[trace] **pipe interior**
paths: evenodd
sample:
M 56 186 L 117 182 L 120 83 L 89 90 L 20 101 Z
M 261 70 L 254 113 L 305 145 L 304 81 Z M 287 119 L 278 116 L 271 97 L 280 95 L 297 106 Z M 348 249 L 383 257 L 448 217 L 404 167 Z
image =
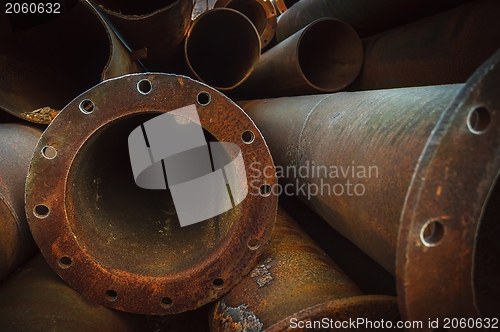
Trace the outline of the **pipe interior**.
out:
M 234 86 L 244 79 L 256 64 L 260 56 L 260 43 L 259 38 L 252 24 L 242 15 L 234 11 L 226 9 L 217 9 L 199 17 L 193 26 L 186 45 L 186 56 L 192 68 L 202 80 L 211 85 L 221 88 L 229 88 Z
M 104 126 L 91 136 L 78 152 L 71 166 L 67 183 L 66 206 L 71 226 L 78 242 L 94 259 L 108 269 L 122 270 L 142 275 L 163 276 L 193 267 L 206 259 L 211 252 L 229 236 L 234 222 L 239 215 L 238 206 L 219 216 L 185 227 L 180 226 L 173 201 L 169 190 L 149 190 L 138 187 L 135 183 L 130 162 L 128 148 L 128 135 L 138 126 L 158 114 L 143 114 L 124 117 Z M 204 130 L 207 141 L 217 141 L 208 131 Z
M 92 2 L 98 6 L 101 6 L 106 9 L 112 11 L 126 15 L 145 15 L 150 14 L 156 11 L 169 6 L 180 0 L 154 0 L 146 1 L 124 0 L 93 0 Z
M 483 216 L 479 226 L 479 230 L 476 238 L 474 254 L 474 263 L 473 278 L 476 307 L 482 318 L 498 317 L 500 313 L 500 227 L 499 219 L 500 213 L 500 187 L 497 183 L 492 191 L 489 198 L 486 206 L 483 211 Z
M 359 46 L 360 42 L 356 32 L 344 23 L 333 20 L 324 20 L 309 27 L 304 33 L 300 42 L 298 53 L 300 66 L 304 75 L 309 82 L 315 86 L 326 91 L 332 92 L 344 87 L 355 79 L 360 70 L 362 54 L 359 54 L 360 47 Z

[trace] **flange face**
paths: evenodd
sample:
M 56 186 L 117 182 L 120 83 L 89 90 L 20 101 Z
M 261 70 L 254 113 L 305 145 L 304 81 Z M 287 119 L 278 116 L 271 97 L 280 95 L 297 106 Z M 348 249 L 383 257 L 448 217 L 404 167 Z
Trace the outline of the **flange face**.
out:
M 500 51 L 476 71 L 441 117 L 428 141 L 419 161 L 406 197 L 404 208 L 402 212 L 398 240 L 396 271 L 400 309 L 403 317 L 408 320 L 431 319 L 439 318 L 442 325 L 443 319 L 458 318 L 493 317 L 496 300 L 493 289 L 498 286 L 498 266 L 499 262 L 498 245 L 492 245 L 498 242 L 498 212 L 492 213 L 492 209 L 498 211 L 499 189 L 496 185 L 500 168 L 500 101 L 498 93 L 498 85 L 500 81 Z M 484 279 L 485 275 L 491 277 L 487 283 Z
M 26 209 L 33 236 L 51 267 L 71 286 L 94 302 L 123 311 L 146 314 L 169 314 L 195 309 L 227 293 L 254 265 L 270 237 L 276 215 L 277 196 L 269 194 L 267 189 L 277 183 L 274 166 L 266 144 L 253 122 L 238 106 L 216 90 L 186 77 L 155 73 L 127 75 L 103 82 L 74 99 L 53 121 L 43 134 L 34 152 L 26 185 Z M 128 138 L 131 132 L 149 120 L 167 112 L 178 115 L 180 123 L 200 121 L 207 142 L 233 143 L 241 153 L 244 163 L 236 164 L 234 173 L 240 184 L 246 185 L 248 193 L 239 204 L 233 199 L 231 209 L 207 220 L 181 228 L 172 196 L 173 191 L 143 189 L 135 183 L 129 152 Z M 200 120 L 183 116 L 177 111 L 186 107 L 194 108 Z

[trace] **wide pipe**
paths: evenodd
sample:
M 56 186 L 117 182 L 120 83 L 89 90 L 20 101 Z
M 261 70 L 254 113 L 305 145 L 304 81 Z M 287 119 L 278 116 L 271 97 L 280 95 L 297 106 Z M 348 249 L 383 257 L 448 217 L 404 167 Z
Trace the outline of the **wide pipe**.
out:
M 0 83 L 0 108 L 27 121 L 43 124 L 48 124 L 62 108 L 79 94 L 105 79 L 142 71 L 142 66 L 132 58 L 129 52 L 111 29 L 87 1 L 77 1 L 73 8 L 68 7 L 66 13 L 58 16 L 47 15 L 51 20 L 33 27 L 18 26 L 10 22 L 8 15 L 1 11 L 0 18 L 0 69 L 2 76 Z
M 0 239 L 0 281 L 4 278 L 35 253 L 36 249 L 26 218 L 24 206 L 24 187 L 31 157 L 37 142 L 42 132 L 42 128 L 33 125 L 14 123 L 9 124 L 0 124 Z
M 354 29 L 344 22 L 331 18 L 317 20 L 264 53 L 256 67 L 248 79 L 233 92 L 249 99 L 271 97 L 276 97 L 331 92 L 342 90 L 356 79 L 363 64 L 363 48 L 360 38 Z
M 416 86 L 459 83 L 464 83 L 474 72 L 477 68 L 500 48 L 500 1 L 475 1 L 454 9 L 387 32 L 364 40 L 365 59 L 363 68 L 358 78 L 348 89 L 355 91 Z
M 232 288 L 251 270 L 270 238 L 277 207 L 277 197 L 269 194 L 266 189 L 276 183 L 277 178 L 253 177 L 251 161 L 259 159 L 263 168 L 275 169 L 266 144 L 250 118 L 235 104 L 215 89 L 184 76 L 149 73 L 141 75 L 129 75 L 103 82 L 79 96 L 62 111 L 45 131 L 36 147 L 26 184 L 26 208 L 33 237 L 51 266 L 70 285 L 94 302 L 123 311 L 154 315 L 178 313 L 195 309 L 220 297 Z M 232 144 L 226 151 L 233 161 L 224 162 L 225 176 L 216 162 L 222 154 L 208 151 L 208 142 Z M 192 212 L 204 214 L 198 222 L 182 226 L 183 216 Z M 163 154 L 165 147 L 177 152 L 179 160 Z M 211 208 L 223 204 L 228 208 L 213 214 Z M 193 125 L 197 129 L 192 136 L 183 136 Z M 198 148 L 177 145 L 194 142 Z M 181 173 L 182 181 L 173 177 L 172 172 Z M 218 176 L 206 186 L 207 176 Z M 137 164 L 144 171 L 136 178 Z M 167 125 L 163 119 L 172 118 L 176 121 Z M 194 159 L 180 157 L 191 156 L 190 152 L 196 152 Z M 159 131 L 150 128 L 161 124 Z M 130 141 L 139 134 L 143 138 Z
M 403 17 L 432 3 L 436 5 L 436 1 L 428 0 L 383 0 L 379 1 L 365 0 L 301 0 L 294 4 L 279 17 L 277 27 L 276 36 L 277 42 L 281 42 L 310 23 L 318 19 L 326 17 L 333 17 L 346 22 L 352 26 L 359 33 L 368 33 L 384 26 L 400 17 Z M 441 0 L 437 3 L 447 3 L 447 0 Z
M 486 278 L 483 272 L 485 265 L 498 264 L 498 248 L 492 245 L 491 236 L 475 236 L 479 233 L 495 232 L 492 209 L 499 202 L 495 183 L 500 167 L 499 98 L 496 90 L 500 81 L 499 51 L 495 56 L 478 69 L 466 84 L 355 92 L 249 101 L 239 103 L 255 122 L 265 136 L 277 167 L 278 176 L 287 184 L 271 189 L 276 194 L 297 195 L 335 228 L 397 277 L 401 311 L 407 319 L 446 317 L 473 317 L 489 311 L 496 299 L 493 291 L 484 291 L 477 280 L 497 280 L 490 288 L 498 287 L 498 269 Z M 490 261 L 481 258 L 484 251 L 493 252 Z
M 140 60 L 149 71 L 177 72 L 183 70 L 183 65 L 177 60 L 178 54 L 182 55 L 182 43 L 191 24 L 191 15 L 193 8 L 193 1 L 185 0 L 150 1 L 145 2 L 108 0 L 90 0 L 93 4 L 132 50 L 146 49 L 146 55 Z
M 26 331 L 41 332 L 45 331 L 66 332 L 95 332 L 122 331 L 126 332 L 141 331 L 146 322 L 146 316 L 128 314 L 100 306 L 88 300 L 72 288 L 57 276 L 46 262 L 40 253 L 25 265 L 17 274 L 0 286 L 0 330 L 5 331 Z
M 198 79 L 220 90 L 228 90 L 237 87 L 250 75 L 260 58 L 260 37 L 252 22 L 244 15 L 235 10 L 227 8 L 216 8 L 200 15 L 193 23 L 186 38 L 184 51 L 186 60 L 191 73 Z
M 230 8 L 238 11 L 246 16 L 254 25 L 260 37 L 261 49 L 268 45 L 274 37 L 276 29 L 277 19 L 277 13 L 271 1 L 263 0 L 218 0 L 215 4 L 215 8 L 223 7 L 224 8 Z
M 260 261 L 248 276 L 244 279 L 230 292 L 215 303 L 210 326 L 212 332 L 250 331 L 264 331 L 268 332 L 287 331 L 299 322 L 304 325 L 305 321 L 310 321 L 315 328 L 322 327 L 316 324 L 324 319 L 335 321 L 363 318 L 367 320 L 382 320 L 391 324 L 399 318 L 396 297 L 365 295 L 298 225 L 281 207 L 278 212 L 271 242 L 262 255 Z M 361 325 L 357 328 L 364 330 L 373 330 L 369 326 Z M 332 324 L 329 329 L 334 330 L 336 326 Z

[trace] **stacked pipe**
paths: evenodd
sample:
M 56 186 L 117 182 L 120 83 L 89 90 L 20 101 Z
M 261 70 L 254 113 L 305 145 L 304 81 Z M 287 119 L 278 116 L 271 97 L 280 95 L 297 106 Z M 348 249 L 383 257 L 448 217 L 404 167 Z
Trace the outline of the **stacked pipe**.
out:
M 427 1 L 237 0 L 199 1 L 161 0 L 146 3 L 106 0 L 68 1 L 34 18 L 31 7 L 13 6 L 0 15 L 0 307 L 0 331 L 64 331 L 278 331 L 319 329 L 334 330 L 356 327 L 365 330 L 389 328 L 429 331 L 436 328 L 494 328 L 500 317 L 500 261 L 497 178 L 500 171 L 500 133 L 498 129 L 500 66 L 500 2 L 492 0 Z M 279 195 L 298 197 L 304 205 L 300 216 L 277 206 Z M 330 234 L 349 239 L 358 251 L 327 251 Z M 327 229 L 301 228 L 316 213 Z M 359 255 L 371 263 L 354 271 L 343 264 L 350 259 L 363 266 Z M 356 281 L 369 278 L 370 287 Z M 378 285 L 380 277 L 390 288 Z

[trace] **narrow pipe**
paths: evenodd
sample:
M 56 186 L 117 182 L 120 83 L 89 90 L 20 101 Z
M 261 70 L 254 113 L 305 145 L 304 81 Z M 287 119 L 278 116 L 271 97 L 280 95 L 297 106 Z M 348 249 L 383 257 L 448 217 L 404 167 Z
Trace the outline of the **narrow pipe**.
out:
M 484 276 L 485 265 L 498 264 L 498 248 L 491 243 L 492 236 L 477 236 L 497 224 L 497 218 L 487 218 L 498 203 L 496 180 L 500 167 L 500 137 L 498 112 L 500 101 L 497 91 L 500 80 L 500 52 L 496 52 L 465 84 L 355 92 L 249 101 L 239 103 L 256 123 L 265 137 L 277 166 L 278 176 L 285 178 L 287 186 L 271 189 L 275 193 L 296 194 L 329 223 L 397 277 L 400 309 L 406 320 L 454 317 L 479 317 L 498 294 L 498 270 L 488 269 L 494 275 Z M 479 287 L 479 280 L 497 280 L 487 288 Z
M 324 92 L 335 92 L 343 89 L 355 80 L 359 73 L 363 64 L 363 46 L 355 30 L 344 22 L 331 18 L 327 18 L 315 21 L 263 54 L 255 69 L 246 81 L 233 92 L 247 99 L 310 94 Z
M 16 274 L 0 287 L 0 330 L 5 331 L 26 331 L 41 332 L 45 331 L 66 332 L 97 332 L 120 331 L 128 332 L 141 331 L 146 322 L 146 316 L 129 314 L 110 309 L 96 304 L 86 299 L 57 276 L 48 265 L 40 254 L 22 267 L 21 271 Z
M 451 1 L 447 0 L 431 1 L 433 0 L 382 0 L 378 1 L 366 0 L 301 0 L 294 4 L 279 17 L 276 34 L 277 42 L 281 42 L 310 23 L 318 19 L 326 17 L 333 17 L 346 22 L 354 28 L 359 34 L 370 34 L 371 31 L 377 30 L 393 21 L 397 21 L 413 12 L 431 5 L 437 6 L 443 4 L 449 8 L 456 6 L 456 0 Z
M 230 8 L 238 11 L 246 16 L 254 25 L 260 37 L 261 49 L 268 45 L 274 37 L 276 29 L 277 19 L 276 11 L 272 3 L 266 0 L 218 0 L 215 4 L 215 8 Z
M 86 1 L 78 1 L 73 8 L 49 21 L 30 28 L 17 27 L 11 24 L 7 14 L 0 12 L 0 71 L 2 75 L 0 82 L 0 108 L 27 121 L 44 124 L 48 124 L 63 107 L 79 94 L 105 79 L 142 71 L 140 64 L 130 59 L 129 52 L 90 4 Z
M 147 49 L 147 57 L 141 60 L 148 71 L 178 72 L 184 69 L 177 59 L 178 55 L 182 55 L 182 43 L 191 24 L 191 15 L 193 8 L 193 1 L 185 0 L 150 1 L 145 2 L 108 0 L 90 0 L 131 50 Z
M 472 75 L 477 68 L 500 48 L 500 22 L 497 18 L 500 14 L 500 1 L 476 1 L 443 13 L 429 17 L 419 21 L 364 40 L 365 58 L 363 68 L 357 80 L 348 89 L 355 91 L 403 87 L 463 83 Z
M 198 79 L 220 90 L 228 90 L 237 87 L 251 74 L 260 57 L 260 37 L 252 22 L 244 15 L 232 9 L 224 8 L 216 8 L 200 15 L 193 23 L 186 38 L 184 51 L 186 60 L 191 73 Z
M 396 297 L 386 296 L 365 295 L 283 210 L 279 208 L 271 242 L 262 255 L 260 261 L 250 274 L 230 292 L 215 303 L 214 311 L 211 317 L 211 331 L 216 332 L 225 332 L 249 330 L 254 331 L 288 331 L 297 327 L 298 322 L 303 325 L 308 320 L 318 328 L 317 322 L 332 322 L 328 327 L 332 330 L 336 327 L 333 322 L 360 318 L 371 320 L 383 320 L 392 324 L 399 318 Z M 372 330 L 361 324 L 358 328 L 365 330 Z
M 24 206 L 24 186 L 29 166 L 30 160 L 37 142 L 42 132 L 42 128 L 34 125 L 11 123 L 9 124 L 0 124 L 0 230 L 0 281 L 3 279 L 36 252 L 36 246 L 31 234 L 26 218 Z

